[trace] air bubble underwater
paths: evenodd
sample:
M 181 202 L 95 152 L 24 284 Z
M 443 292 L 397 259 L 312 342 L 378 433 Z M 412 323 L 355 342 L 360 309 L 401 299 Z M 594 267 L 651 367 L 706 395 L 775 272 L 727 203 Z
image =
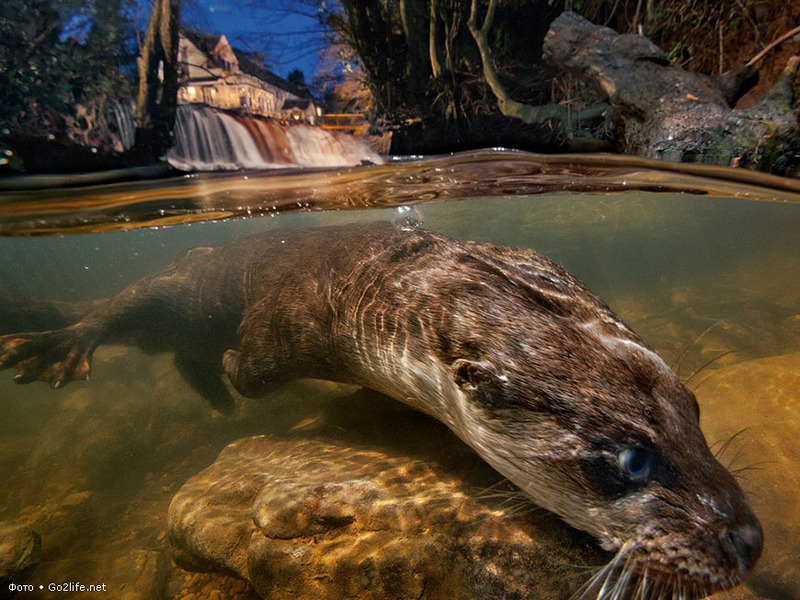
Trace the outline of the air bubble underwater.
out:
M 393 226 L 404 231 L 411 231 L 420 227 L 425 223 L 421 212 L 417 206 L 399 206 L 393 210 L 390 221 Z

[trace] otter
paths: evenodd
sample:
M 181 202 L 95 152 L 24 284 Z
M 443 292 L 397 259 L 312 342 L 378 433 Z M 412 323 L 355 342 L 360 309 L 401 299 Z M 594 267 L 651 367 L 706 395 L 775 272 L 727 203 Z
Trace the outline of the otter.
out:
M 20 384 L 42 379 L 57 388 L 75 379 L 88 379 L 92 353 L 101 343 L 118 340 L 154 343 L 175 351 L 182 370 L 223 407 L 231 400 L 220 374 L 224 372 L 241 395 L 257 399 L 292 378 L 309 377 L 358 384 L 382 392 L 440 420 L 534 502 L 595 537 L 616 558 L 587 585 L 588 594 L 695 598 L 737 585 L 753 567 L 762 551 L 762 529 L 737 481 L 713 456 L 700 429 L 698 402 L 667 364 L 584 285 L 552 261 L 534 252 L 452 239 L 425 229 L 402 230 L 387 223 L 265 233 L 216 248 L 198 248 L 91 309 L 80 321 L 59 329 L 0 336 L 0 369 L 15 367 Z

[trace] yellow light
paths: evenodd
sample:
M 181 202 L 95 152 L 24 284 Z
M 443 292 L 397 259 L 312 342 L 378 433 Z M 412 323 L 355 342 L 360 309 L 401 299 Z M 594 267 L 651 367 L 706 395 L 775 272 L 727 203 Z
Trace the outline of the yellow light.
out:
M 193 86 L 188 86 L 187 89 L 187 93 L 190 97 L 194 97 L 196 94 L 196 88 Z

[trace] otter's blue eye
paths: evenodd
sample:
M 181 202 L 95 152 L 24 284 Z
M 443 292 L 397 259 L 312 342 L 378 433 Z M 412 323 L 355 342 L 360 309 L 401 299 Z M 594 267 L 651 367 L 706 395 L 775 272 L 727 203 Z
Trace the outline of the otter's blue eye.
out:
M 649 477 L 653 459 L 652 454 L 649 450 L 641 447 L 631 447 L 620 451 L 617 457 L 620 467 L 624 474 L 633 481 L 643 481 Z

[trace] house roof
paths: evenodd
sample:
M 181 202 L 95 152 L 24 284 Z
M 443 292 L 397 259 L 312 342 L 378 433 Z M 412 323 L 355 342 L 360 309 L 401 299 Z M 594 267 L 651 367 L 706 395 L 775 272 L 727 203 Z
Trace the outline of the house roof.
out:
M 254 53 L 235 48 L 230 46 L 236 56 L 239 68 L 242 72 L 286 91 L 298 97 L 312 99 L 311 94 L 307 87 L 296 85 L 272 72 L 261 64 L 261 59 Z M 222 35 L 218 34 L 203 34 L 184 29 L 180 32 L 204 54 L 211 57 Z
M 210 57 L 219 40 L 222 36 L 218 34 L 202 34 L 184 29 L 181 29 L 180 33 L 184 36 L 201 51 Z
M 289 92 L 301 98 L 311 98 L 311 94 L 307 88 L 298 86 L 287 80 L 275 74 L 257 62 L 253 54 L 234 48 L 234 52 L 239 62 L 239 68 L 245 73 Z

